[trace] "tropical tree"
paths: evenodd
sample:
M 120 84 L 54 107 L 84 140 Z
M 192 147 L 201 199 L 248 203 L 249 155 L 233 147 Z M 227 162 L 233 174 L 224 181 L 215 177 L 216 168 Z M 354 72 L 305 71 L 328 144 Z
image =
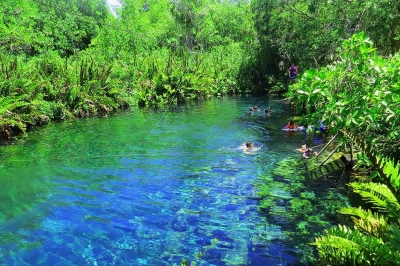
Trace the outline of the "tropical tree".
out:
M 90 45 L 93 38 L 97 36 L 99 32 L 99 28 L 103 23 L 108 13 L 107 7 L 104 1 L 100 0 L 90 0 L 86 1 L 74 0 L 66 0 L 58 1 L 57 4 L 53 1 L 47 0 L 32 0 L 38 10 L 38 14 L 32 18 L 34 25 L 33 29 L 39 33 L 38 50 L 43 51 L 54 49 L 58 50 L 62 56 L 69 56 L 78 51 L 86 49 Z
M 252 67 L 258 66 L 259 72 L 252 80 L 264 83 L 270 81 L 270 86 L 284 78 L 288 68 L 292 62 L 297 64 L 301 73 L 307 69 L 314 68 L 330 64 L 342 42 L 356 33 L 363 31 L 368 35 L 375 44 L 380 53 L 387 56 L 395 53 L 399 48 L 399 23 L 398 14 L 399 2 L 387 0 L 383 1 L 352 1 L 340 0 L 336 1 L 326 0 L 319 1 L 313 0 L 287 0 L 283 1 L 269 0 L 256 0 L 251 2 L 255 17 L 254 21 L 259 35 L 260 44 L 257 58 L 253 62 Z
M 326 235 L 316 239 L 315 244 L 319 252 L 321 263 L 339 265 L 397 265 L 400 255 L 398 247 L 399 236 L 398 232 L 400 204 L 399 145 L 400 113 L 398 107 L 400 102 L 399 91 L 400 82 L 399 67 L 399 54 L 388 57 L 379 56 L 374 45 L 362 31 L 344 42 L 342 48 L 335 61 L 328 66 L 306 71 L 299 82 L 291 87 L 288 96 L 296 101 L 297 110 L 304 113 L 306 122 L 313 123 L 321 119 L 329 126 L 329 131 L 333 133 L 339 133 L 343 141 L 352 143 L 360 148 L 368 160 L 371 166 L 371 175 L 366 182 L 351 182 L 350 187 L 371 205 L 372 209 L 350 207 L 338 211 L 344 214 L 351 215 L 355 225 L 354 229 L 341 226 L 326 231 Z
M 2 53 L 15 55 L 20 54 L 31 54 L 35 49 L 35 45 L 37 34 L 32 26 L 32 17 L 36 17 L 38 11 L 32 0 L 24 0 L 20 1 L 16 0 L 5 0 L 0 2 L 0 52 Z

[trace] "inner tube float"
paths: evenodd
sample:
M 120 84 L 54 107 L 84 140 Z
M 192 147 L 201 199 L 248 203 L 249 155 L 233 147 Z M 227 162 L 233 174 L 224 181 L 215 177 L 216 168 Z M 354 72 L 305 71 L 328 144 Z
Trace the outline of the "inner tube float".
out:
M 300 126 L 298 127 L 293 128 L 285 127 L 281 129 L 284 131 L 301 131 L 305 130 L 305 127 Z

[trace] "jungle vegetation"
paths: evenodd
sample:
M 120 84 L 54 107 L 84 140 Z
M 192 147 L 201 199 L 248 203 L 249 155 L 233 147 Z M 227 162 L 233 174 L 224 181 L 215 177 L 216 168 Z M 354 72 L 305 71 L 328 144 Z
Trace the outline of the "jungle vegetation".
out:
M 307 123 L 323 119 L 333 133 L 339 133 L 340 140 L 358 146 L 361 150 L 358 161 L 366 170 L 367 177 L 351 182 L 349 186 L 365 200 L 365 205 L 338 210 L 352 217 L 355 227 L 339 226 L 329 229 L 314 242 L 318 252 L 317 265 L 397 265 L 400 260 L 400 225 L 399 221 L 400 191 L 399 162 L 399 95 L 400 1 L 376 0 L 239 0 L 235 1 L 207 0 L 123 0 L 117 16 L 111 14 L 104 0 L 23 0 L 1 0 L 0 6 L 0 138 L 10 138 L 51 121 L 109 114 L 115 110 L 137 106 L 163 106 L 228 94 L 268 94 L 272 91 L 285 91 Z M 292 62 L 298 66 L 300 74 L 296 85 L 287 86 L 287 69 Z
M 363 31 L 344 41 L 332 63 L 323 67 L 307 70 L 299 82 L 290 87 L 288 96 L 296 102 L 296 108 L 305 115 L 303 119 L 311 123 L 321 119 L 329 125 L 329 133 L 337 133 L 342 141 L 358 147 L 361 151 L 358 155 L 358 165 L 366 169 L 365 175 L 350 182 L 349 187 L 366 201 L 361 206 L 340 208 L 337 212 L 350 216 L 354 223 L 354 227 L 340 225 L 326 230 L 324 235 L 317 237 L 313 244 L 317 247 L 320 264 L 325 265 L 399 265 L 400 261 L 400 192 L 399 151 L 400 145 L 399 130 L 400 104 L 399 73 L 399 53 L 383 57 Z

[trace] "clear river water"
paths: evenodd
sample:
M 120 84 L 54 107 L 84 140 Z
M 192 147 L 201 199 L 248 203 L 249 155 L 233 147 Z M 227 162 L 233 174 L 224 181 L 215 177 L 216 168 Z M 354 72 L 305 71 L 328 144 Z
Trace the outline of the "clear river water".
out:
M 197 265 L 304 265 L 310 262 L 306 259 L 315 252 L 309 244 L 314 234 L 322 233 L 323 229 L 339 221 L 326 206 L 347 204 L 347 197 L 343 193 L 343 170 L 336 178 L 296 181 L 295 186 L 302 189 L 293 191 L 294 183 L 288 178 L 278 177 L 271 173 L 284 158 L 302 161 L 301 154 L 294 150 L 306 142 L 310 146 L 319 145 L 325 141 L 323 137 L 303 132 L 285 132 L 281 130 L 292 114 L 286 102 L 272 99 L 227 97 L 165 109 L 136 109 L 101 118 L 84 119 L 52 124 L 36 130 L 0 148 L 0 265 L 180 265 L 184 260 Z M 265 176 L 270 176 L 268 188 L 273 188 L 273 205 L 261 210 L 257 184 Z M 246 154 L 239 147 L 248 140 L 262 148 L 253 154 Z M 248 109 L 256 104 L 262 110 L 249 114 Z M 274 109 L 270 116 L 264 115 L 263 109 L 270 106 Z M 296 197 L 302 199 L 297 210 L 294 206 Z

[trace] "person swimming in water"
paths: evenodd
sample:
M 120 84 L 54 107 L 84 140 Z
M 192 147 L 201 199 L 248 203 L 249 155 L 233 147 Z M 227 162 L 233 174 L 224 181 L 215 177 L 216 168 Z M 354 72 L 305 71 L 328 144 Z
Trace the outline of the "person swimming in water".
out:
M 261 149 L 263 145 L 262 145 L 259 147 L 255 147 L 254 143 L 250 141 L 248 141 L 240 147 L 238 148 L 242 149 L 243 153 L 249 154 L 253 154 L 257 151 Z
M 307 148 L 305 143 L 300 150 L 302 152 L 302 156 L 305 158 L 310 158 L 306 155 L 317 155 L 318 153 L 311 148 Z
M 247 141 L 245 145 L 247 146 L 245 147 L 249 149 L 254 148 L 254 144 L 252 142 L 248 141 L 248 143 Z
M 295 121 L 289 121 L 288 124 L 283 128 L 286 129 L 296 129 L 300 127 L 298 125 L 293 122 Z

